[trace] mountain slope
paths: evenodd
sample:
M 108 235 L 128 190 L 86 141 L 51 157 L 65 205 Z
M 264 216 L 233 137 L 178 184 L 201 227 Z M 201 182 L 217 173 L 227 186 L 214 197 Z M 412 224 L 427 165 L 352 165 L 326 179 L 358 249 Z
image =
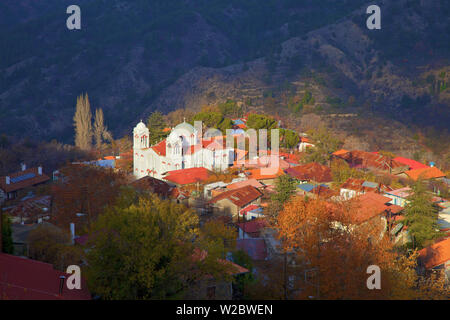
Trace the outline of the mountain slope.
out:
M 398 118 L 405 123 L 426 120 L 426 124 L 436 126 L 448 119 L 448 90 L 438 93 L 435 88 L 448 81 L 449 69 L 441 79 L 439 75 L 449 67 L 449 13 L 444 1 L 379 1 L 382 8 L 382 30 L 369 31 L 365 27 L 367 1 L 319 1 L 307 0 L 233 1 L 179 0 L 175 1 L 111 0 L 70 1 L 80 5 L 82 12 L 82 31 L 68 31 L 65 27 L 65 2 L 60 2 L 56 7 L 37 5 L 35 1 L 23 0 L 12 11 L 11 0 L 7 0 L 11 22 L 0 30 L 0 44 L 4 49 L 0 53 L 0 131 L 19 136 L 30 135 L 46 139 L 56 137 L 70 143 L 73 135 L 72 120 L 77 95 L 88 91 L 93 107 L 103 107 L 109 128 L 117 135 L 126 134 L 138 119 L 157 109 L 165 112 L 183 107 L 198 109 L 201 105 L 233 98 L 256 107 L 275 102 L 276 107 L 283 110 L 289 97 L 301 96 L 305 90 L 312 91 L 316 101 L 312 108 L 326 112 L 349 112 L 365 110 Z M 347 104 L 351 96 L 354 102 Z M 24 16 L 16 15 L 23 10 Z

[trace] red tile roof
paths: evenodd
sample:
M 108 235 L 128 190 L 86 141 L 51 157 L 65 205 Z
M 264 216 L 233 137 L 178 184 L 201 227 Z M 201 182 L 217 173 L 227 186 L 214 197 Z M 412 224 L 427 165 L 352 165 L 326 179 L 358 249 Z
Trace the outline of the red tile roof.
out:
M 428 166 L 424 164 L 414 160 L 406 158 L 400 157 L 395 157 L 397 158 L 392 159 L 398 162 L 403 164 L 408 165 L 411 170 L 415 169 L 428 168 Z
M 216 202 L 224 199 L 228 199 L 237 206 L 241 208 L 262 196 L 262 193 L 257 189 L 251 186 L 246 186 L 241 188 L 224 192 L 211 199 L 209 203 L 216 203 Z
M 342 188 L 352 190 L 359 192 L 364 192 L 377 191 L 377 188 L 373 188 L 368 186 L 364 186 L 363 184 L 366 180 L 353 178 L 349 178 L 339 187 Z M 384 188 L 382 189 L 384 190 L 387 188 L 383 186 L 379 186 Z M 377 185 L 379 185 L 378 182 Z
M 316 163 L 310 163 L 308 164 L 299 166 L 291 168 L 285 170 L 286 173 L 299 180 L 306 180 L 318 182 L 328 182 L 332 181 L 331 169 L 329 167 Z
M 38 261 L 6 254 L 0 252 L 0 299 L 11 300 L 87 300 L 91 299 L 90 294 L 83 279 L 80 291 L 76 289 L 69 290 L 66 285 L 63 288 L 62 295 L 59 294 L 60 281 L 59 276 L 65 276 L 66 280 L 70 275 L 54 269 L 52 265 Z
M 165 139 L 163 140 L 157 144 L 151 147 L 158 155 L 166 156 L 166 141 Z
M 168 196 L 171 190 L 171 187 L 166 182 L 149 176 L 146 176 L 132 182 L 131 185 L 136 188 L 142 190 L 146 190 L 156 194 L 164 196 Z
M 274 179 L 280 176 L 285 174 L 283 170 L 280 167 L 275 173 L 267 174 L 263 171 L 265 170 L 269 170 L 269 168 L 257 168 L 259 169 L 254 169 L 246 171 L 246 175 L 247 173 L 249 177 L 249 179 L 263 180 L 270 179 Z
M 354 199 L 355 206 L 351 218 L 354 223 L 359 224 L 367 221 L 378 215 L 384 214 L 387 210 L 391 210 L 394 215 L 404 209 L 399 206 L 389 204 L 390 198 L 381 195 L 373 192 L 368 192 L 363 195 L 359 196 Z
M 391 169 L 405 167 L 403 163 L 398 162 L 380 154 L 376 154 L 374 153 L 357 150 L 353 150 L 346 153 L 334 154 L 336 156 L 343 159 L 349 163 L 351 167 L 364 168 L 370 168 L 380 170 L 389 170 L 389 167 L 393 168 Z
M 330 198 L 338 195 L 338 192 L 335 191 L 327 187 L 320 185 L 317 186 L 311 190 L 311 193 L 315 194 L 319 197 L 324 198 Z
M 164 180 L 174 183 L 178 185 L 183 185 L 206 181 L 210 176 L 213 173 L 207 169 L 203 167 L 199 167 L 197 168 L 192 168 L 169 171 L 165 177 L 164 176 Z
M 26 170 L 17 172 L 9 175 L 10 179 L 10 184 L 6 184 L 6 176 L 0 177 L 0 188 L 6 192 L 11 192 L 15 191 L 32 186 L 33 186 L 47 181 L 51 179 L 45 174 L 43 172 L 41 176 L 38 172 L 38 168 L 31 168 Z M 21 181 L 13 182 L 14 179 L 22 179 L 20 177 L 25 178 Z
M 337 156 L 340 155 L 348 153 L 350 151 L 343 149 L 339 149 L 341 150 L 338 150 L 334 152 L 333 151 L 333 155 Z
M 239 213 L 241 216 L 247 213 L 248 212 L 259 208 L 259 206 L 257 205 L 250 205 L 246 207 L 242 209 L 241 209 Z
M 426 268 L 429 269 L 440 265 L 445 263 L 450 260 L 450 238 L 445 239 L 445 240 L 435 243 L 432 245 L 419 251 L 419 257 L 424 263 Z
M 252 186 L 256 188 L 261 188 L 265 186 L 258 181 L 259 180 L 253 179 L 249 179 L 247 180 L 241 181 L 233 183 L 225 187 L 228 189 L 232 190 L 240 188 L 248 185 Z
M 246 222 L 238 223 L 239 228 L 245 232 L 245 233 L 252 234 L 256 234 L 260 232 L 261 230 L 267 226 L 267 223 L 265 219 L 254 219 Z
M 427 179 L 440 178 L 445 177 L 445 175 L 442 171 L 435 167 L 428 167 L 424 168 L 411 170 L 405 172 L 408 176 L 410 178 L 416 181 L 420 178 L 421 179 Z

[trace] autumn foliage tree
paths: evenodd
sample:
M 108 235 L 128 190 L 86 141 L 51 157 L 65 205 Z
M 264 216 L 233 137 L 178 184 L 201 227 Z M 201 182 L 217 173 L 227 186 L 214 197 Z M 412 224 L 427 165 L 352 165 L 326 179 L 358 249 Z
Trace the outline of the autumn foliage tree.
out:
M 70 223 L 77 222 L 81 225 L 88 226 L 101 214 L 108 205 L 112 205 L 120 192 L 121 186 L 126 183 L 126 179 L 123 174 L 114 172 L 112 169 L 96 167 L 87 165 L 81 165 L 71 164 L 60 170 L 61 179 L 52 185 L 51 193 L 53 197 L 52 210 L 52 217 L 57 225 L 65 229 L 69 228 Z
M 29 244 L 29 248 L 28 253 L 30 258 L 40 261 L 52 264 L 57 269 L 63 271 L 70 265 L 78 265 L 82 262 L 83 253 L 81 249 L 72 245 L 69 232 L 63 230 L 48 223 L 40 225 L 35 229 L 30 232 L 27 240 Z
M 297 197 L 288 203 L 278 217 L 278 229 L 280 238 L 286 251 L 294 253 L 296 257 L 296 268 L 292 271 L 295 278 L 296 289 L 292 293 L 292 297 L 302 299 L 310 297 L 321 299 L 421 299 L 431 297 L 426 293 L 433 292 L 433 298 L 444 297 L 448 292 L 434 282 L 429 282 L 416 274 L 416 255 L 401 255 L 387 236 L 380 237 L 379 229 L 368 224 L 358 228 L 351 223 L 352 207 L 344 204 L 329 203 L 318 199 L 306 199 L 302 197 Z M 367 280 L 370 276 L 367 272 L 367 268 L 372 265 L 377 265 L 381 271 L 381 290 L 370 290 L 367 286 Z M 311 275 L 310 279 L 306 281 L 306 274 Z

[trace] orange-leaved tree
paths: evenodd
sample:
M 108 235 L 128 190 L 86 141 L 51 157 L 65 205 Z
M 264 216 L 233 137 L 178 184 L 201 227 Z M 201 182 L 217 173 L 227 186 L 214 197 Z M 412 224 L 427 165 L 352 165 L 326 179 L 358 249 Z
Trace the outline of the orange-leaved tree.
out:
M 441 284 L 442 278 L 438 279 L 433 283 L 416 274 L 416 254 L 401 254 L 396 248 L 388 236 L 380 236 L 380 230 L 378 225 L 365 224 L 360 227 L 352 223 L 354 204 L 332 203 L 317 199 L 306 199 L 302 197 L 296 197 L 285 205 L 284 210 L 278 215 L 277 226 L 280 239 L 285 250 L 292 253 L 295 257 L 296 264 L 291 270 L 290 278 L 294 283 L 290 296 L 294 298 L 343 299 L 416 299 L 444 297 L 448 293 Z M 380 289 L 370 289 L 367 283 L 373 272 L 368 270 L 368 266 L 377 266 L 380 271 Z
M 126 180 L 123 174 L 114 172 L 112 169 L 108 169 L 85 165 L 72 165 L 67 166 L 60 170 L 61 178 L 52 185 L 52 194 L 53 198 L 52 209 L 52 218 L 57 225 L 64 228 L 68 228 L 70 223 L 75 222 L 85 226 L 89 225 L 96 220 L 97 216 L 102 213 L 106 206 L 114 204 L 122 186 L 125 184 Z

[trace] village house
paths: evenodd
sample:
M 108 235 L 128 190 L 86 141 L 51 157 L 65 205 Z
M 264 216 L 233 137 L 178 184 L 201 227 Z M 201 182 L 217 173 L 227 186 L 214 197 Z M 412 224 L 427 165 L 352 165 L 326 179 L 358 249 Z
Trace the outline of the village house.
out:
M 409 187 L 406 187 L 398 189 L 384 192 L 384 195 L 392 199 L 390 202 L 391 203 L 398 206 L 405 207 L 407 203 L 408 203 L 407 198 L 412 195 L 412 189 Z
M 211 176 L 212 172 L 204 167 L 194 167 L 196 168 L 191 168 L 176 170 L 171 171 L 166 173 L 162 178 L 170 184 L 178 186 L 182 186 L 194 184 L 200 184 L 205 182 Z
M 159 179 L 163 179 L 164 174 L 170 171 L 183 169 L 204 167 L 210 170 L 217 170 L 222 171 L 231 166 L 234 160 L 234 148 L 229 148 L 225 146 L 225 142 L 223 138 L 216 140 L 211 138 L 207 140 L 203 138 L 199 132 L 189 123 L 183 122 L 172 129 L 170 135 L 165 139 L 153 146 L 149 146 L 149 131 L 145 124 L 141 121 L 133 130 L 133 169 L 134 175 L 138 178 L 148 175 Z
M 323 184 L 316 184 L 304 183 L 297 186 L 297 194 L 310 197 L 311 198 L 316 198 L 329 199 L 333 197 L 337 196 L 337 192 L 333 190 L 330 189 L 327 185 Z
M 426 270 L 433 271 L 442 270 L 445 274 L 446 279 L 447 283 L 450 283 L 450 238 L 445 239 L 435 243 L 434 244 L 419 251 L 419 255 L 418 259 L 420 267 Z
M 170 195 L 173 188 L 167 182 L 148 176 L 146 176 L 132 182 L 131 185 L 139 191 L 148 192 L 156 194 L 163 199 L 167 199 Z
M 424 168 L 428 168 L 428 166 L 415 160 L 402 157 L 396 157 L 392 159 L 395 161 L 401 163 L 408 166 L 409 168 L 409 170 L 420 169 Z
M 306 152 L 307 148 L 314 147 L 316 146 L 310 141 L 311 140 L 307 137 L 300 137 L 300 141 L 298 145 L 298 151 L 301 152 Z
M 362 179 L 348 178 L 340 187 L 340 195 L 343 200 L 347 200 L 352 198 L 358 195 L 361 195 L 367 192 L 376 192 L 381 193 L 379 192 L 391 190 L 391 188 L 382 184 L 374 182 L 366 181 Z
M 251 204 L 259 204 L 262 193 L 257 189 L 251 186 L 246 186 L 241 188 L 227 191 L 224 192 L 211 199 L 209 202 L 213 207 L 213 212 L 222 214 L 229 215 L 236 218 L 240 210 L 247 206 Z
M 326 184 L 332 182 L 332 177 L 331 170 L 329 167 L 322 165 L 318 163 L 309 163 L 307 164 L 298 166 L 290 168 L 285 170 L 285 173 L 297 180 L 301 183 L 307 183 L 309 182 L 319 184 Z
M 443 180 L 444 177 L 445 179 L 445 175 L 442 171 L 435 167 L 425 167 L 427 168 L 423 168 L 406 171 L 400 174 L 399 175 L 399 176 L 409 178 L 415 181 L 419 180 L 420 179 L 426 181 L 436 180 L 438 181 Z
M 378 153 L 374 153 L 357 150 L 342 152 L 337 152 L 333 153 L 333 157 L 345 160 L 351 168 L 373 170 L 375 171 L 388 172 L 392 174 L 398 174 L 408 170 L 410 168 L 406 165 L 389 158 Z
M 261 230 L 265 228 L 267 225 L 267 223 L 265 219 L 255 219 L 248 221 L 244 220 L 241 222 L 237 223 L 237 224 L 239 231 L 238 239 L 257 238 L 259 238 Z
M 390 219 L 394 216 L 399 214 L 404 208 L 390 203 L 391 199 L 382 195 L 372 192 L 368 192 L 359 196 L 358 196 L 351 200 L 354 204 L 354 207 L 351 213 L 351 222 L 353 226 L 371 225 L 379 228 L 380 233 L 383 234 L 388 231 L 388 219 Z
M 261 190 L 266 186 L 259 181 L 255 179 L 245 179 L 247 180 L 238 181 L 230 184 L 226 186 L 227 189 L 232 190 L 244 187 L 250 185 L 260 190 Z
M 44 183 L 50 180 L 50 179 L 43 171 L 42 165 L 40 167 L 27 169 L 25 164 L 21 164 L 21 171 L 5 176 L 0 177 L 0 200 L 10 200 L 16 198 L 19 191 L 31 187 Z
M 245 171 L 245 173 L 250 181 L 251 180 L 253 179 L 258 181 L 266 186 L 273 185 L 275 185 L 276 179 L 280 176 L 284 175 L 285 174 L 281 168 L 276 168 L 272 169 L 266 168 L 257 168 L 259 169 L 254 169 Z M 266 171 L 269 170 L 269 172 Z
M 208 183 L 210 184 L 203 185 L 203 197 L 206 199 L 210 199 L 215 196 L 222 192 L 226 191 L 225 189 L 229 184 L 222 181 L 217 181 L 219 182 Z
M 239 217 L 241 217 L 246 220 L 251 220 L 259 218 L 263 218 L 264 216 L 263 208 L 259 205 L 258 205 L 253 204 L 249 205 L 239 211 Z

